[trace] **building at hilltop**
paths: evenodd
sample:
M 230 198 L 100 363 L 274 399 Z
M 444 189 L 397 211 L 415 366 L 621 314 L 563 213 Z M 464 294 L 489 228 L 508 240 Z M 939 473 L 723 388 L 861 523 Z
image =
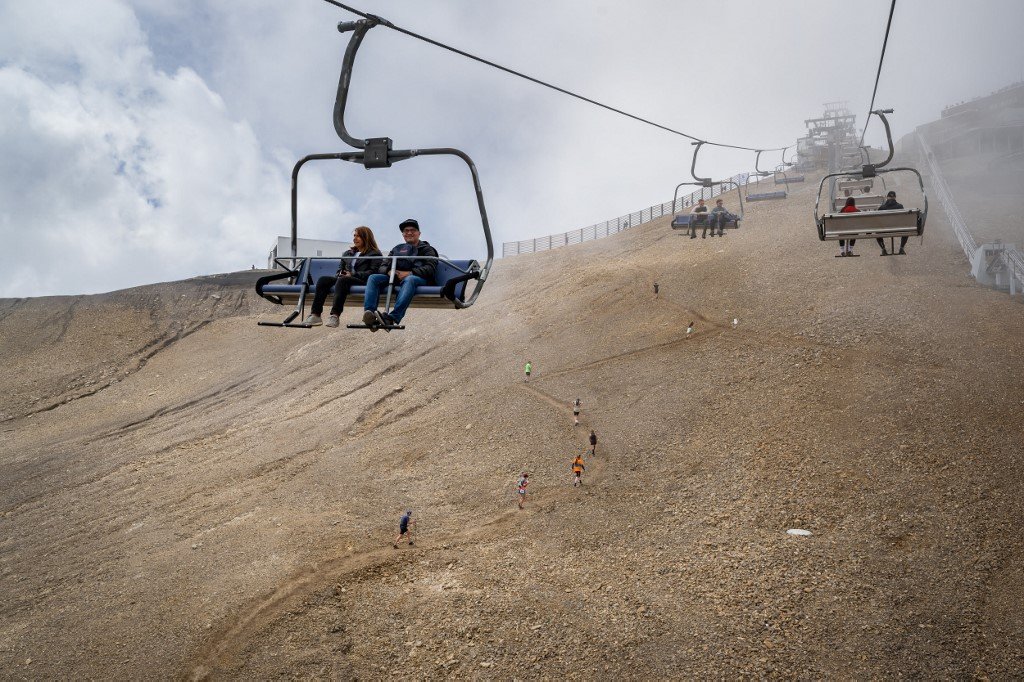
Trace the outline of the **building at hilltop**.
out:
M 986 96 L 948 106 L 941 113 L 940 119 L 918 127 L 916 131 L 926 137 L 937 159 L 942 160 L 986 154 L 993 154 L 1015 160 L 1024 160 L 1024 81 L 1006 87 Z
M 340 258 L 344 251 L 353 245 L 349 242 L 298 238 L 297 243 L 297 257 L 317 257 Z M 267 269 L 282 269 L 280 265 L 275 262 L 277 258 L 291 257 L 291 238 L 286 236 L 278 236 L 277 242 L 268 254 L 267 263 Z
M 847 101 L 825 102 L 823 114 L 819 117 L 805 120 L 808 134 L 797 142 L 798 168 L 805 170 L 828 167 L 830 153 L 847 162 L 860 162 L 860 157 L 856 129 L 856 117 L 850 111 Z

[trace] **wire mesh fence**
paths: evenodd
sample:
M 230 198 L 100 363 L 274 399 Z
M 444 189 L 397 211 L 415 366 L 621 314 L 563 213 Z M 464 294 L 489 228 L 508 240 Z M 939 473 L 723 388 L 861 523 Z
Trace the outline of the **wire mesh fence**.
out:
M 524 240 L 503 243 L 502 256 L 506 257 L 554 249 L 610 236 L 673 214 L 694 204 L 699 198 L 710 199 L 723 194 L 723 185 L 717 185 L 711 188 L 702 188 L 684 196 L 598 223 L 566 232 Z M 731 182 L 740 185 L 745 185 L 750 174 L 741 173 L 728 178 Z M 732 185 L 726 185 L 725 191 L 735 191 Z

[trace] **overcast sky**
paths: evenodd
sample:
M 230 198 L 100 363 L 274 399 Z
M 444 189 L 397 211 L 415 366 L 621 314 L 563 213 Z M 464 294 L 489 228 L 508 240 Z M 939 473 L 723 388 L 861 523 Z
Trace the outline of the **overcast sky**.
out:
M 0 0 L 0 171 L 1 297 L 89 293 L 263 265 L 277 235 L 288 235 L 290 168 L 304 154 L 348 150 L 333 131 L 332 108 L 346 37 L 336 32 L 336 22 L 356 17 L 319 0 L 80 0 Z M 861 126 L 871 95 L 890 0 L 846 2 L 791 0 L 638 0 L 625 4 L 591 0 L 434 0 L 352 0 L 353 5 L 396 24 L 698 137 L 749 147 L 792 145 L 825 102 L 847 99 Z M 677 183 L 689 177 L 689 141 L 545 89 L 379 26 L 369 33 L 357 58 L 347 121 L 356 137 L 390 136 L 397 148 L 458 147 L 474 158 L 480 173 L 498 254 L 502 243 L 581 227 L 670 199 Z M 938 117 L 943 106 L 1024 80 L 1024 2 L 899 0 L 876 104 L 893 108 L 897 136 Z M 485 251 L 469 173 L 460 160 L 423 157 L 380 171 L 335 162 L 306 165 L 300 181 L 300 237 L 345 240 L 360 223 L 372 226 L 385 250 L 401 239 L 396 224 L 405 217 L 419 217 L 424 237 L 449 256 L 483 258 Z M 753 168 L 753 154 L 705 147 L 697 166 L 701 175 L 724 176 Z M 884 141 L 876 121 L 866 138 L 877 147 Z M 778 153 L 764 156 L 763 167 L 778 163 Z

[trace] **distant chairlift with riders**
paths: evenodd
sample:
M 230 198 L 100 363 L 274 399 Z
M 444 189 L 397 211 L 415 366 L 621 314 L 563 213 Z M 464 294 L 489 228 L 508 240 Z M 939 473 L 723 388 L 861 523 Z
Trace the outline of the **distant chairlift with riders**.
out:
M 893 111 L 878 109 L 870 113 L 880 118 L 884 126 L 889 150 L 887 158 L 879 164 L 864 163 L 860 170 L 843 170 L 825 175 L 820 182 L 814 213 L 818 236 L 821 241 L 850 240 L 873 238 L 881 240 L 889 237 L 891 248 L 896 237 L 923 236 L 928 210 L 928 199 L 921 174 L 912 167 L 885 168 L 895 155 L 890 126 L 885 115 Z M 877 178 L 885 188 L 884 175 L 890 173 L 909 173 L 916 177 L 922 200 L 921 208 L 907 208 L 892 210 L 877 210 L 884 197 L 877 195 L 869 195 Z M 843 179 L 831 181 L 827 213 L 819 214 L 819 208 L 825 183 L 834 177 Z M 853 197 L 856 212 L 841 212 L 840 207 L 845 204 Z M 863 193 L 860 197 L 851 193 L 858 189 Z
M 714 198 L 713 188 L 719 186 L 734 185 L 740 212 L 730 219 L 722 222 L 721 227 L 727 229 L 738 229 L 743 218 L 743 200 L 740 185 L 731 179 L 715 181 L 711 178 L 703 178 L 696 175 L 695 166 L 698 153 L 705 141 L 696 141 L 691 164 L 691 175 L 695 180 L 680 183 L 675 190 L 673 201 L 673 211 L 675 211 L 679 201 L 679 190 L 685 186 L 701 186 L 701 194 L 700 199 L 704 199 L 705 189 L 709 190 L 707 198 Z M 693 231 L 696 226 L 709 219 L 702 217 L 710 214 L 681 213 L 675 215 L 671 224 L 672 229 Z M 725 196 L 723 191 L 719 196 Z
M 341 140 L 359 151 L 308 155 L 299 160 L 293 168 L 291 202 L 291 257 L 277 258 L 274 263 L 286 270 L 258 279 L 255 290 L 263 298 L 279 305 L 296 305 L 283 322 L 258 322 L 263 326 L 308 328 L 312 325 L 294 321 L 303 315 L 306 300 L 315 290 L 315 283 L 320 277 L 337 273 L 341 263 L 339 258 L 315 257 L 297 257 L 298 176 L 303 164 L 313 160 L 338 160 L 361 164 L 367 169 L 389 168 L 393 163 L 420 156 L 441 155 L 458 156 L 469 167 L 475 191 L 487 252 L 486 263 L 481 267 L 477 260 L 453 260 L 444 256 L 430 257 L 438 261 L 433 284 L 417 288 L 411 307 L 469 308 L 475 302 L 482 289 L 493 261 L 493 244 L 477 169 L 471 158 L 462 151 L 452 148 L 435 148 L 398 150 L 392 149 L 392 140 L 388 137 L 360 139 L 351 136 L 345 127 L 344 116 L 355 55 L 367 31 L 379 24 L 390 25 L 385 19 L 372 17 L 338 24 L 339 33 L 352 32 L 343 60 L 334 110 L 334 127 Z M 395 282 L 397 257 L 377 256 L 383 260 L 391 260 L 388 283 L 380 293 L 385 297 L 384 312 L 390 312 L 397 287 Z M 352 286 L 346 299 L 346 304 L 359 304 L 363 302 L 365 286 Z M 470 280 L 477 280 L 472 294 L 467 296 L 467 286 Z M 348 324 L 349 328 L 371 328 L 366 325 Z M 404 329 L 403 325 L 394 325 L 386 329 Z

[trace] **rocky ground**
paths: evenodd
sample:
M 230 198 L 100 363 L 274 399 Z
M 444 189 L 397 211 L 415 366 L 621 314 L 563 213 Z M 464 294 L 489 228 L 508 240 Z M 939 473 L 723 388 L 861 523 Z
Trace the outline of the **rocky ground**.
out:
M 1014 678 L 1024 669 L 1024 547 L 1016 530 L 1022 521 L 1024 319 L 1018 299 L 975 285 L 940 210 L 933 211 L 923 245 L 913 240 L 906 258 L 879 258 L 874 242 L 857 244 L 858 259 L 834 259 L 835 245 L 818 243 L 810 216 L 817 184 L 810 177 L 785 200 L 750 204 L 743 228 L 720 239 L 692 240 L 668 228 L 669 217 L 596 242 L 499 262 L 477 306 L 462 312 L 413 310 L 404 333 L 259 328 L 255 321 L 283 314 L 251 293 L 255 272 L 160 285 L 104 295 L 0 302 L 0 344 L 6 363 L 0 410 L 0 669 L 4 678 L 513 678 L 818 677 Z M 593 427 L 600 441 L 579 489 L 570 484 L 569 463 Z M 416 546 L 390 547 L 399 514 L 410 507 L 419 521 Z M 514 482 L 524 469 L 533 481 L 525 511 L 516 509 Z M 570 403 L 583 400 L 582 425 L 573 428 Z M 535 364 L 529 384 L 521 374 L 527 357 Z

